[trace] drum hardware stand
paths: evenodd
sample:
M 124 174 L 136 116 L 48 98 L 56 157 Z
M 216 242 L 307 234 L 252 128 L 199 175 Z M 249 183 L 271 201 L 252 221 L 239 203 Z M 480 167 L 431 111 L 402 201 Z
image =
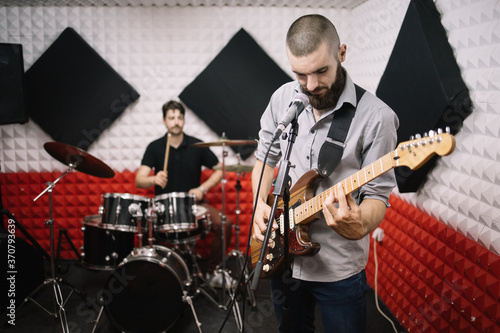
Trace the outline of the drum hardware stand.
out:
M 205 293 L 205 291 L 201 289 L 198 283 L 198 279 L 202 281 L 202 283 L 206 283 L 200 268 L 197 262 L 196 255 L 194 252 L 195 241 L 194 243 L 188 244 L 183 248 L 186 250 L 184 253 L 190 256 L 191 260 L 192 260 L 191 265 L 193 270 L 191 274 L 193 283 L 195 288 L 196 288 L 195 295 L 203 292 L 211 300 L 211 296 Z M 201 326 L 202 324 L 200 323 L 195 310 L 194 305 L 192 300 L 194 296 L 190 294 L 185 290 L 183 293 L 183 300 L 188 303 L 190 307 L 197 326 L 200 333 L 202 333 Z
M 235 296 L 235 289 L 231 285 L 228 289 L 225 281 L 231 281 L 231 277 L 227 271 L 226 266 L 226 251 L 227 247 L 225 234 L 226 232 L 226 217 L 225 188 L 226 180 L 225 159 L 228 154 L 224 141 L 222 144 L 222 173 L 223 175 L 221 180 L 222 200 L 221 220 L 222 228 L 222 267 L 218 272 L 222 274 L 222 297 L 221 304 L 217 305 L 226 311 L 228 307 L 233 302 L 233 311 L 238 331 L 242 332 L 242 320 L 238 302 L 232 300 Z M 226 301 L 226 292 L 229 294 L 230 298 Z M 222 139 L 225 139 L 225 133 L 222 134 Z
M 152 205 L 152 206 L 146 209 L 146 215 L 149 217 L 146 219 L 148 230 L 148 245 L 154 252 L 154 249 L 153 244 L 155 239 L 153 236 L 153 227 L 156 223 L 156 220 L 157 212 L 161 214 L 163 213 L 163 210 L 161 206 L 157 205 Z
M 76 247 L 70 238 L 68 234 L 67 229 L 64 228 L 59 230 L 58 240 L 58 244 L 56 254 L 56 261 L 59 261 L 60 257 L 60 245 L 62 242 L 62 237 L 64 236 L 66 240 L 70 245 L 72 249 L 76 255 L 79 262 L 82 260 L 81 256 L 78 252 L 77 248 Z
M 131 215 L 136 219 L 137 228 L 138 246 L 140 249 L 142 246 L 142 240 L 143 236 L 142 229 L 142 218 L 143 216 L 140 204 L 134 203 L 133 203 L 129 205 L 128 210 Z
M 197 316 L 192 300 L 192 296 L 188 295 L 186 291 L 184 291 L 183 300 L 189 304 L 191 309 L 199 332 L 202 333 L 201 326 L 202 325 Z
M 251 306 L 254 308 L 256 307 L 256 300 L 254 292 L 250 287 L 250 286 L 247 282 L 249 278 L 249 271 L 247 265 L 247 261 L 242 253 L 239 249 L 239 234 L 240 230 L 239 221 L 239 216 L 241 212 L 239 208 L 239 197 L 241 188 L 241 183 L 240 179 L 241 173 L 237 171 L 237 179 L 235 187 L 236 191 L 236 208 L 235 215 L 236 213 L 235 226 L 235 250 L 231 251 L 230 256 L 234 256 L 237 258 L 239 266 L 238 267 L 241 271 L 237 272 L 244 276 L 243 282 L 246 287 L 246 295 Z M 239 281 L 243 281 L 242 280 L 240 275 Z M 239 154 L 238 156 L 238 163 L 239 161 Z
M 51 274 L 49 279 L 47 279 L 32 292 L 29 296 L 25 298 L 23 303 L 17 308 L 21 307 L 29 301 L 31 301 L 36 305 L 53 317 L 60 317 L 61 326 L 63 333 L 69 332 L 69 328 L 65 311 L 64 306 L 73 293 L 75 292 L 84 298 L 79 291 L 74 288 L 68 283 L 56 276 L 55 271 L 54 237 L 54 227 L 53 212 L 52 195 L 53 189 L 58 181 L 62 179 L 66 175 L 76 167 L 71 162 L 67 171 L 53 182 L 46 182 L 47 188 L 38 195 L 33 201 L 38 200 L 41 196 L 47 192 L 49 193 L 49 219 L 45 221 L 45 224 L 50 226 L 50 266 Z M 33 299 L 34 295 L 45 286 L 52 283 L 54 294 L 54 298 L 57 304 L 56 312 L 51 312 Z M 71 290 L 65 302 L 61 291 L 60 283 L 63 283 L 71 288 Z

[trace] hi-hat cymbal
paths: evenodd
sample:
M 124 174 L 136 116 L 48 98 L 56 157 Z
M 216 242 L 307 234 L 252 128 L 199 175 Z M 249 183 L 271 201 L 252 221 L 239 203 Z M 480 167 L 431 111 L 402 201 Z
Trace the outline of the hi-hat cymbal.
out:
M 115 174 L 113 170 L 103 162 L 79 148 L 62 143 L 54 142 L 49 142 L 44 144 L 44 149 L 53 157 L 62 163 L 69 166 L 71 165 L 78 171 L 94 176 L 104 178 L 112 178 Z
M 252 140 L 231 140 L 222 138 L 218 141 L 212 142 L 200 142 L 192 144 L 192 146 L 197 147 L 202 147 L 221 146 L 228 146 L 249 145 L 256 145 L 258 141 Z
M 237 165 L 233 165 L 225 166 L 225 171 L 242 173 L 251 172 L 252 172 L 253 168 L 253 166 L 242 165 L 240 164 L 235 164 Z M 217 165 L 212 169 L 217 170 L 222 170 L 222 165 Z

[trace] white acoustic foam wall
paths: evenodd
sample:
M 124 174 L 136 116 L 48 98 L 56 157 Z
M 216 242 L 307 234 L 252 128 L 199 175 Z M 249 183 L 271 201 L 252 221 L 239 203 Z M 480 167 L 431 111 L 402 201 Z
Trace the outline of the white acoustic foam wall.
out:
M 473 113 L 465 121 L 461 130 L 456 136 L 457 145 L 453 154 L 441 158 L 420 190 L 414 194 L 396 194 L 438 220 L 446 224 L 460 233 L 478 242 L 493 252 L 500 254 L 500 154 L 500 23 L 500 4 L 494 0 L 472 1 L 436 0 L 436 5 L 442 16 L 442 23 L 447 31 L 450 44 L 454 50 L 464 80 L 468 86 L 473 103 Z M 349 23 L 354 28 L 350 30 L 353 43 L 359 41 L 359 51 L 350 63 L 352 76 L 373 92 L 377 86 L 391 52 L 409 2 L 372 0 L 354 9 Z
M 121 75 L 141 94 L 141 98 L 128 108 L 90 147 L 89 153 L 105 162 L 116 171 L 137 170 L 147 144 L 165 133 L 160 106 L 169 99 L 178 99 L 178 95 L 212 60 L 242 26 L 280 66 L 291 75 L 285 51 L 284 41 L 287 27 L 298 17 L 306 13 L 319 12 L 340 23 L 341 11 L 330 9 L 261 7 L 201 7 L 0 7 L 0 25 L 6 29 L 0 29 L 0 41 L 23 44 L 25 69 L 29 68 L 66 27 L 72 27 Z M 0 127 L 3 172 L 65 170 L 65 166 L 51 158 L 43 149 L 43 143 L 53 140 L 32 121 L 24 125 L 10 125 Z M 187 110 L 185 132 L 206 141 L 217 141 L 220 137 L 208 128 L 193 112 Z M 28 159 L 25 153 L 16 152 L 14 146 L 25 147 L 28 140 L 39 150 L 39 158 Z M 229 148 L 226 163 L 234 165 L 237 161 L 235 154 Z M 213 151 L 222 159 L 222 147 L 212 147 Z M 252 157 L 242 163 L 251 164 L 255 161 Z M 95 133 L 89 133 L 89 137 L 96 137 Z

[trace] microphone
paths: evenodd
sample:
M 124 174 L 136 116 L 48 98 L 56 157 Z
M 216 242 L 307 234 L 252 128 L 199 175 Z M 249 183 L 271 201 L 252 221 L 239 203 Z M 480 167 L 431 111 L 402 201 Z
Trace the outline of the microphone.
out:
M 299 116 L 302 111 L 306 108 L 309 103 L 308 97 L 303 93 L 297 93 L 290 105 L 282 120 L 274 132 L 273 136 L 272 141 L 275 141 L 281 134 L 290 123 Z

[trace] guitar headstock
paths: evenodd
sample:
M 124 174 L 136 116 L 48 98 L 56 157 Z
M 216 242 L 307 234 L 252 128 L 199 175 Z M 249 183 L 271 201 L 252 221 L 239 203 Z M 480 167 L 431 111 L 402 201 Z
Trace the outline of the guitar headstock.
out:
M 424 137 L 417 135 L 409 141 L 400 143 L 397 148 L 393 153 L 393 158 L 395 166 L 406 166 L 412 169 L 418 169 L 436 154 L 443 156 L 452 153 L 455 147 L 455 138 L 450 133 L 448 126 L 445 133 L 440 129 L 436 132 L 431 130 L 428 135 L 424 133 Z

